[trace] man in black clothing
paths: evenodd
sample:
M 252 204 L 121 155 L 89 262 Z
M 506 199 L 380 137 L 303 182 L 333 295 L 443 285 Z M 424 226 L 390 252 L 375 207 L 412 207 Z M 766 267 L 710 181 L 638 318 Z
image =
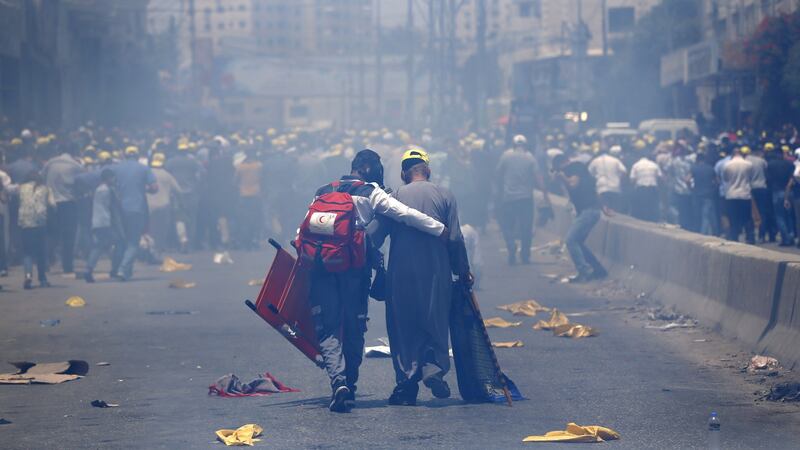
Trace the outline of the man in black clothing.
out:
M 692 190 L 695 207 L 695 211 L 700 219 L 700 231 L 702 234 L 715 236 L 719 234 L 719 215 L 717 211 L 717 199 L 719 190 L 715 172 L 710 159 L 712 154 L 700 154 L 691 169 L 693 185 Z
M 585 164 L 575 161 L 571 161 L 563 154 L 555 157 L 553 161 L 553 169 L 568 192 L 571 201 L 576 211 L 576 216 L 569 228 L 566 235 L 565 242 L 571 258 L 579 274 L 569 280 L 575 283 L 585 282 L 606 277 L 607 271 L 586 245 L 585 240 L 600 218 L 601 210 L 605 215 L 610 215 L 608 209 L 600 203 L 596 188 L 596 183 Z
M 790 162 L 774 151 L 766 152 L 767 166 L 766 170 L 767 186 L 771 193 L 771 197 L 776 224 L 781 238 L 780 246 L 792 246 L 793 237 L 789 225 L 792 222 L 790 216 L 791 212 L 790 207 L 786 207 L 786 191 L 794 171 L 794 165 Z

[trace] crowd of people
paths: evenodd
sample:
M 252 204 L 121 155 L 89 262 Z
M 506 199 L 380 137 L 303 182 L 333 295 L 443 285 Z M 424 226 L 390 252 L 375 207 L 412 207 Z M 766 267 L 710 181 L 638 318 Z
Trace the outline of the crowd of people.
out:
M 48 267 L 58 263 L 65 274 L 76 273 L 75 259 L 86 260 L 78 276 L 92 283 L 98 262 L 107 253 L 111 262 L 109 275 L 120 282 L 132 277 L 135 260 L 158 264 L 165 251 L 256 249 L 270 236 L 285 242 L 293 237 L 316 188 L 335 178 L 359 150 L 369 147 L 379 153 L 387 165 L 386 188 L 402 187 L 400 156 L 412 143 L 428 149 L 434 181 L 449 188 L 458 199 L 463 233 L 476 254 L 474 242 L 493 216 L 497 219 L 507 246 L 509 264 L 528 263 L 534 219 L 547 220 L 549 197 L 536 211 L 532 191 L 567 193 L 553 161 L 583 164 L 592 177 L 601 207 L 648 221 L 674 223 L 687 230 L 754 243 L 779 241 L 780 246 L 800 245 L 800 147 L 797 130 L 789 125 L 776 132 L 733 131 L 709 138 L 685 132 L 668 141 L 645 135 L 602 139 L 591 134 L 566 135 L 558 131 L 538 136 L 510 135 L 504 129 L 439 136 L 426 129 L 414 134 L 400 130 L 247 130 L 218 134 L 200 131 L 107 129 L 90 123 L 62 134 L 33 130 L 0 129 L 2 201 L 0 229 L 8 230 L 0 235 L 0 275 L 6 275 L 9 265 L 23 263 L 26 288 L 33 288 L 33 268 L 36 264 L 39 285 L 48 286 Z M 472 267 L 479 280 L 480 260 Z

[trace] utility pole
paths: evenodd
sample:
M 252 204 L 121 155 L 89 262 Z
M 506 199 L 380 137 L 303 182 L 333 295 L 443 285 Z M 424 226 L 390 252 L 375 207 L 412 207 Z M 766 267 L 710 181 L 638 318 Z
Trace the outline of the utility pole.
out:
M 375 54 L 376 77 L 375 92 L 375 110 L 374 117 L 382 122 L 383 122 L 382 114 L 383 92 L 383 68 L 382 45 L 382 21 L 381 0 L 375 0 L 376 10 L 376 25 Z
M 195 17 L 196 13 L 195 6 L 195 0 L 189 0 L 188 5 L 189 20 L 190 46 L 190 98 L 194 100 L 196 97 L 197 86 L 196 61 L 196 32 Z
M 365 40 L 360 35 L 364 28 L 362 18 L 364 11 L 364 6 L 359 2 L 349 5 L 349 13 L 350 19 L 353 24 L 354 34 L 351 42 L 357 46 L 358 70 L 357 78 L 358 86 L 358 111 L 356 115 L 356 119 L 361 127 L 364 127 L 364 122 L 367 116 L 365 112 L 366 106 L 365 79 L 365 47 L 364 49 Z
M 481 129 L 485 119 L 486 90 L 485 87 L 486 81 L 485 70 L 487 66 L 486 43 L 486 30 L 487 26 L 486 11 L 486 0 L 476 0 L 477 20 L 476 33 L 477 31 L 477 55 L 478 69 L 476 73 L 476 101 L 474 115 L 474 126 L 476 130 Z
M 414 0 L 407 0 L 407 46 L 407 91 L 406 106 L 407 126 L 410 131 L 414 130 L 415 126 L 414 122 L 415 116 L 415 90 L 414 67 L 415 52 L 414 31 L 414 7 L 413 9 Z
M 602 20 L 602 37 L 603 55 L 604 57 L 608 56 L 608 22 L 607 24 L 608 17 L 607 0 L 601 0 Z

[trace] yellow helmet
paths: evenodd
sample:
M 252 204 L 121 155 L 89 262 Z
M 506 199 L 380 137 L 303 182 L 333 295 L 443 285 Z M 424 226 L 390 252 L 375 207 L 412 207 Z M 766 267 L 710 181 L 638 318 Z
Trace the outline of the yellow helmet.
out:
M 103 162 L 111 160 L 112 156 L 110 152 L 106 151 L 100 151 L 97 156 L 99 161 Z
M 773 151 L 775 149 L 775 145 L 771 142 L 766 142 L 768 143 L 764 144 L 764 151 L 767 152 Z
M 137 155 L 139 154 L 139 150 L 137 146 L 131 145 L 126 147 L 124 151 L 125 155 Z
M 189 149 L 189 143 L 185 141 L 180 141 L 177 146 L 177 149 L 180 151 L 184 151 Z
M 10 145 L 15 146 L 22 145 L 23 142 L 21 138 L 14 138 L 10 141 Z
M 94 163 L 96 161 L 90 156 L 84 156 L 82 160 L 84 164 L 89 165 Z
M 740 152 L 745 155 L 747 155 L 751 153 L 751 148 L 748 146 L 743 146 L 740 148 Z
M 425 150 L 420 147 L 412 146 L 405 151 L 401 159 L 401 163 L 404 163 L 409 160 L 419 160 L 427 164 L 431 161 L 428 154 Z
M 162 153 L 155 153 L 152 157 L 150 165 L 154 168 L 158 168 L 163 167 L 165 160 L 165 155 Z
M 641 139 L 639 139 L 635 141 L 633 145 L 636 150 L 641 150 L 645 149 L 647 145 L 645 141 Z

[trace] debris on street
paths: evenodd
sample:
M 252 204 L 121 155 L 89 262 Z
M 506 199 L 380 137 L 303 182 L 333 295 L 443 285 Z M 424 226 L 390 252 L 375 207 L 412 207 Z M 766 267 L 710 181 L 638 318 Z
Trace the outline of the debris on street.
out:
M 554 336 L 561 337 L 566 337 L 576 339 L 597 336 L 597 332 L 591 327 L 578 324 L 569 323 L 564 325 L 558 326 L 553 329 Z
M 47 320 L 42 320 L 39 322 L 41 327 L 53 327 L 60 324 L 60 320 L 58 319 L 51 319 Z
M 255 424 L 247 424 L 235 430 L 229 429 L 221 429 L 216 431 L 215 433 L 219 441 L 223 442 L 227 446 L 251 446 L 260 441 L 261 440 L 256 438 L 262 435 L 263 428 Z
M 369 358 L 386 358 L 391 357 L 390 347 L 386 345 L 380 345 L 378 346 L 369 346 L 365 347 L 365 356 Z
M 778 383 L 760 397 L 759 400 L 764 400 L 778 402 L 795 402 L 800 401 L 800 382 L 784 382 L 782 383 Z
M 110 408 L 119 407 L 119 404 L 109 403 L 103 400 L 94 400 L 92 401 L 91 402 L 91 406 L 99 408 Z
M 747 371 L 750 373 L 753 373 L 761 371 L 768 371 L 774 369 L 778 369 L 780 364 L 778 360 L 772 357 L 765 356 L 761 355 L 756 355 L 751 358 L 750 362 L 747 367 Z
M 574 423 L 569 423 L 565 430 L 553 431 L 549 432 L 544 435 L 534 435 L 524 438 L 522 442 L 551 442 L 574 443 L 596 443 L 620 439 L 621 435 L 612 429 L 600 426 L 580 426 Z
M 546 321 L 545 320 L 541 320 L 534 325 L 533 324 L 533 329 L 538 330 L 551 330 L 559 326 L 569 324 L 569 320 L 565 314 L 554 308 L 552 309 L 550 319 Z
M 522 301 L 497 307 L 497 309 L 510 312 L 516 316 L 523 316 L 534 317 L 540 312 L 549 312 L 550 308 L 542 306 L 535 300 L 530 300 Z
M 166 310 L 164 311 L 149 311 L 145 313 L 148 315 L 191 315 L 196 313 L 192 311 L 170 310 Z
M 209 386 L 208 395 L 213 395 L 231 398 L 253 396 L 264 396 L 278 393 L 299 392 L 299 390 L 288 387 L 276 379 L 268 372 L 248 382 L 243 382 L 234 374 L 228 374 L 221 377 L 213 384 Z
M 81 360 L 71 360 L 66 362 L 46 363 L 40 364 L 26 361 L 9 363 L 18 368 L 16 373 L 10 373 L 0 374 L 0 384 L 58 384 L 69 381 L 80 379 L 88 373 L 88 363 Z
M 192 268 L 191 264 L 180 263 L 170 257 L 164 257 L 162 264 L 159 270 L 163 272 L 167 272 L 186 271 Z
M 230 255 L 228 251 L 223 251 L 225 252 L 219 252 L 214 254 L 213 257 L 213 262 L 216 264 L 233 264 L 234 262 Z
M 169 288 L 178 289 L 184 289 L 193 288 L 196 286 L 196 282 L 192 282 L 186 281 L 182 279 L 178 279 L 171 281 L 169 284 Z
M 490 328 L 503 328 L 516 327 L 520 326 L 523 322 L 509 322 L 502 318 L 498 317 L 492 317 L 494 318 L 485 319 L 484 322 L 485 327 Z
M 264 280 L 262 279 L 252 279 L 247 282 L 248 287 L 249 286 L 262 286 L 264 282 Z
M 497 342 L 492 342 L 492 346 L 496 348 L 512 348 L 523 347 L 524 343 L 519 340 L 515 340 L 517 341 Z
M 692 322 L 673 322 L 662 325 L 646 325 L 645 328 L 648 329 L 654 329 L 662 331 L 667 331 L 678 328 L 692 328 L 696 326 L 696 323 Z
M 76 308 L 78 307 L 82 307 L 86 305 L 86 303 L 84 299 L 78 296 L 72 296 L 67 299 L 65 303 L 68 306 Z
M 96 366 L 108 366 L 112 365 L 108 362 L 100 362 L 96 363 Z

